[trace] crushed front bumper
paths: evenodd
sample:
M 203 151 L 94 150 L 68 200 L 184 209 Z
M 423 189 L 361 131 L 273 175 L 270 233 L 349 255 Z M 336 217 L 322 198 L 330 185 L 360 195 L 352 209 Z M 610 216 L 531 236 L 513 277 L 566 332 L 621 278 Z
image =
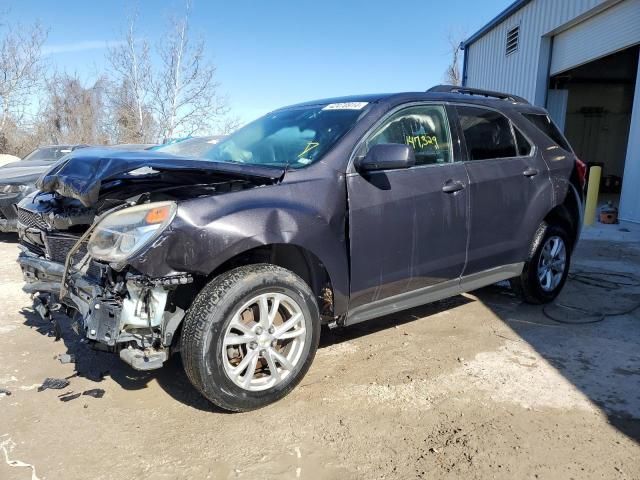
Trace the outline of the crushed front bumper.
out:
M 118 352 L 122 360 L 139 370 L 148 370 L 160 368 L 168 357 L 174 336 L 184 316 L 184 310 L 175 306 L 167 310 L 170 291 L 176 286 L 191 283 L 191 277 L 185 274 L 157 279 L 151 279 L 141 275 L 123 274 L 114 279 L 109 265 L 88 264 L 78 270 L 71 269 L 65 274 L 65 266 L 25 250 L 18 257 L 25 282 L 23 290 L 36 296 L 35 306 L 44 319 L 50 316 L 49 311 L 42 312 L 43 308 L 59 304 L 65 307 L 67 313 L 76 317 L 78 331 L 98 349 Z M 94 273 L 87 274 L 91 267 Z
M 25 283 L 22 290 L 29 294 L 42 293 L 51 294 L 57 296 L 59 295 L 64 273 L 64 265 L 47 259 L 30 252 L 25 249 L 19 255 L 17 260 L 22 270 Z

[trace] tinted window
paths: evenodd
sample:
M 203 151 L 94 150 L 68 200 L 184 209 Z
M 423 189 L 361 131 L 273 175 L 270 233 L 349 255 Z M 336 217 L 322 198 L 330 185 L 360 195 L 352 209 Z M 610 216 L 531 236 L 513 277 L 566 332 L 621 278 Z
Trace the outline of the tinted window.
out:
M 530 143 L 524 136 L 516 126 L 514 129 L 517 144 L 518 154 L 520 156 L 527 156 L 531 154 L 532 147 Z
M 498 112 L 476 107 L 456 106 L 466 144 L 469 160 L 477 160 L 512 157 L 516 157 L 516 144 L 511 129 L 510 121 Z
M 366 144 L 367 151 L 372 145 L 393 143 L 410 145 L 414 149 L 416 158 L 416 165 L 435 164 L 447 163 L 451 161 L 449 125 L 444 107 L 434 105 L 430 106 L 420 106 L 406 108 L 391 116 L 368 140 Z
M 568 151 L 572 151 L 568 143 L 562 134 L 548 116 L 543 114 L 522 114 L 526 118 L 562 148 Z

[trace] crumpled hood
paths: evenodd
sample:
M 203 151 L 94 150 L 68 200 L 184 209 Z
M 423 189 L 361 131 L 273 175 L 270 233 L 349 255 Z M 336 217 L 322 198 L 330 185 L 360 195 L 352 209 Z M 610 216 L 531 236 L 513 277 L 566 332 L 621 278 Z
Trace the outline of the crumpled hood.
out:
M 5 184 L 34 184 L 38 178 L 52 166 L 55 163 L 51 161 L 19 161 L 17 162 L 13 162 L 0 167 L 0 185 Z
M 101 187 L 106 181 L 146 179 L 161 172 L 194 172 L 194 183 L 206 183 L 207 178 L 202 175 L 216 174 L 232 178 L 277 180 L 283 176 L 285 169 L 218 162 L 178 157 L 155 151 L 119 151 L 88 148 L 74 151 L 48 171 L 37 182 L 38 189 L 45 192 L 55 192 L 65 197 L 78 199 L 85 206 L 94 205 L 98 200 Z

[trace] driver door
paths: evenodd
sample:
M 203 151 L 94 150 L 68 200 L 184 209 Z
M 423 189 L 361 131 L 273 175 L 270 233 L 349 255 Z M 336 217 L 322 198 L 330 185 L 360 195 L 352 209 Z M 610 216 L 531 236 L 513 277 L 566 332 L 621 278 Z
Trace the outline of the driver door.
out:
M 414 148 L 417 164 L 412 168 L 348 173 L 349 225 L 351 274 L 350 324 L 415 304 L 415 299 L 431 287 L 456 284 L 464 268 L 466 258 L 468 207 L 468 178 L 463 164 L 455 161 L 450 125 L 445 106 L 436 104 L 406 106 L 393 113 L 368 135 L 358 148 L 357 156 L 365 155 L 372 145 L 383 143 L 395 143 L 408 144 Z

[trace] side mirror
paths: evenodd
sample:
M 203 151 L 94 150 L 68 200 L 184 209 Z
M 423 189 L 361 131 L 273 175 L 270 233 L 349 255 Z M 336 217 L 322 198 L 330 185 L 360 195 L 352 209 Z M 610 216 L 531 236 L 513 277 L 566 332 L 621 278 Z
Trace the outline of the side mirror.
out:
M 364 158 L 357 162 L 356 167 L 360 172 L 375 171 L 380 170 L 409 168 L 415 165 L 415 154 L 414 150 L 411 146 L 402 144 L 378 144 L 372 146 Z

